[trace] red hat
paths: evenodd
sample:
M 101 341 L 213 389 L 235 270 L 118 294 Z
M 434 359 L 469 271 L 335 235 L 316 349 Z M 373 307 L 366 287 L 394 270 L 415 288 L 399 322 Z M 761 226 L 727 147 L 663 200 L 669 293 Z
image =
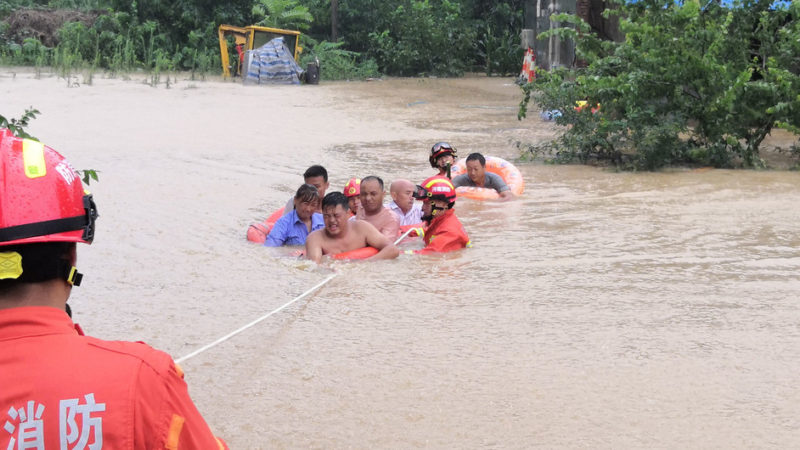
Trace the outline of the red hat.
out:
M 97 213 L 91 194 L 84 190 L 80 177 L 62 155 L 41 143 L 34 140 L 15 137 L 9 129 L 0 129 L 0 224 L 0 246 L 45 242 L 75 242 L 92 243 Z
M 346 197 L 351 197 L 356 196 L 360 194 L 360 187 L 361 179 L 357 178 L 353 178 L 348 181 L 343 191 Z
M 427 199 L 445 200 L 451 203 L 451 208 L 456 198 L 456 190 L 450 179 L 444 176 L 436 175 L 425 180 L 421 185 L 417 185 L 416 191 L 414 193 L 414 198 L 422 200 Z

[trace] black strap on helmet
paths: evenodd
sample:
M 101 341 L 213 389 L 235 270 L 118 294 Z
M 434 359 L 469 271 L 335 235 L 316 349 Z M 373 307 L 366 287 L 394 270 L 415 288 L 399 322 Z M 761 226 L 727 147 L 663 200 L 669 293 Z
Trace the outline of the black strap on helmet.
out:
M 82 239 L 89 243 L 92 242 L 94 235 L 95 221 L 98 216 L 97 209 L 91 194 L 83 196 L 84 215 L 39 222 L 8 227 L 0 229 L 0 242 L 6 242 L 33 237 L 49 235 L 68 231 L 83 230 Z

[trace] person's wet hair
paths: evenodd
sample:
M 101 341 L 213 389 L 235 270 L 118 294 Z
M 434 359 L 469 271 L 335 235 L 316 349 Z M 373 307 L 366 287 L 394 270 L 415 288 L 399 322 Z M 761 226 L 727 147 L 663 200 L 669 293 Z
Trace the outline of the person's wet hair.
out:
M 349 210 L 349 201 L 347 197 L 341 192 L 336 191 L 326 194 L 322 201 L 322 208 L 323 210 L 329 207 L 336 207 L 336 205 L 341 205 L 345 210 Z
M 317 177 L 322 176 L 325 182 L 328 182 L 328 175 L 327 171 L 323 166 L 319 165 L 312 165 L 305 171 L 303 175 L 306 180 L 313 177 Z
M 304 184 L 297 190 L 294 198 L 302 202 L 311 202 L 319 200 L 319 193 L 316 187 L 312 185 L 308 184 Z
M 373 180 L 378 182 L 379 186 L 382 191 L 384 190 L 384 184 L 383 180 L 379 177 L 375 176 L 367 176 L 362 179 L 361 183 L 362 187 L 365 182 Z
M 471 154 L 467 157 L 466 162 L 478 160 L 481 165 L 481 166 L 485 167 L 486 163 L 485 157 L 481 154 L 476 152 Z

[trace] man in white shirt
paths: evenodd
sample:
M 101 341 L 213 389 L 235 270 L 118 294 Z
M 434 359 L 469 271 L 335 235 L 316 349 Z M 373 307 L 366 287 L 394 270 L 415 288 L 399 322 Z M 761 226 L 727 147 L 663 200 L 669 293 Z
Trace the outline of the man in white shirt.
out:
M 400 222 L 400 226 L 412 225 L 420 223 L 422 215 L 421 205 L 415 202 L 413 196 L 416 187 L 411 181 L 404 179 L 399 179 L 392 182 L 390 186 L 390 194 L 393 200 L 387 205 L 395 214 Z

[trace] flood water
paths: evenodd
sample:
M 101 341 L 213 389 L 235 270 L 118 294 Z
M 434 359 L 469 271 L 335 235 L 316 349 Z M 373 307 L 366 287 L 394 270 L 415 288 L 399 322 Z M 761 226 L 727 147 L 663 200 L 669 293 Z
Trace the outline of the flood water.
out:
M 433 173 L 426 159 L 431 144 L 446 139 L 464 156 L 473 151 L 514 160 L 517 156 L 514 141 L 537 141 L 553 134 L 553 125 L 537 118 L 515 119 L 521 91 L 509 79 L 395 80 L 294 87 L 249 87 L 217 81 L 191 81 L 182 76 L 169 89 L 144 85 L 145 74 L 122 80 L 95 76 L 92 84 L 68 88 L 65 80 L 4 69 L 0 76 L 0 114 L 17 118 L 30 105 L 42 111 L 28 131 L 66 155 L 76 168 L 99 170 L 100 181 L 91 185 L 101 215 L 94 244 L 79 248 L 79 268 L 87 277 L 70 299 L 77 320 L 88 333 L 106 339 L 142 340 L 178 358 L 287 303 L 333 273 L 338 275 L 314 293 L 248 330 L 183 363 L 192 396 L 212 428 L 234 448 L 572 448 L 796 447 L 800 439 L 800 208 L 800 175 L 793 171 L 674 170 L 663 173 L 618 173 L 594 167 L 517 164 L 527 181 L 524 196 L 508 204 L 459 200 L 455 207 L 475 247 L 439 256 L 407 256 L 388 262 L 315 265 L 245 241 L 245 228 L 284 204 L 301 182 L 304 169 L 315 162 L 328 167 L 332 189 L 341 189 L 350 177 L 371 175 L 420 181 Z

